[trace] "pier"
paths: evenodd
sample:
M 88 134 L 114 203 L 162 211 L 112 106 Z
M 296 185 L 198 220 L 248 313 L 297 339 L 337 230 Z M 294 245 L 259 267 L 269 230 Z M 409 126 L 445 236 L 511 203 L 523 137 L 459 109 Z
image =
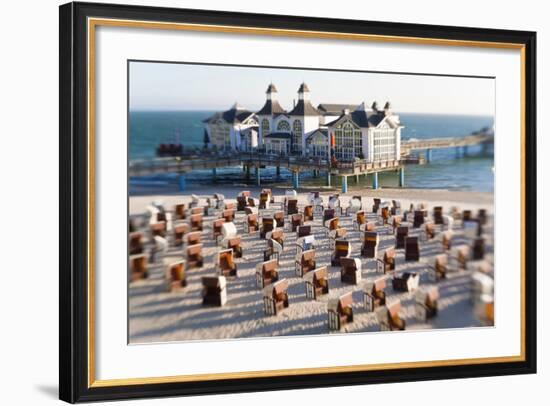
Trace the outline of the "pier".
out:
M 423 160 L 413 156 L 410 152 L 422 150 L 426 151 L 426 154 L 424 158 L 425 162 L 430 162 L 432 158 L 432 149 L 442 149 L 455 148 L 457 158 L 461 156 L 467 156 L 468 146 L 481 145 L 485 148 L 489 145 L 494 143 L 494 135 L 491 133 L 477 133 L 463 137 L 441 138 L 436 138 L 417 140 L 402 140 L 401 145 L 401 151 L 402 159 L 412 161 L 416 159 Z
M 314 172 L 318 174 L 325 171 L 327 178 L 327 186 L 330 186 L 332 176 L 342 177 L 342 192 L 347 192 L 348 177 L 354 176 L 357 181 L 357 176 L 373 174 L 373 188 L 378 188 L 378 172 L 391 171 L 397 172 L 403 171 L 402 164 L 399 160 L 389 160 L 370 162 L 363 160 L 357 160 L 353 162 L 340 162 L 329 165 L 328 160 L 320 158 L 311 158 L 300 156 L 282 156 L 255 152 L 251 153 L 233 152 L 223 154 L 206 151 L 199 154 L 185 154 L 175 157 L 167 157 L 138 160 L 134 160 L 129 163 L 129 177 L 152 175 L 168 173 L 178 173 L 183 176 L 187 173 L 198 170 L 212 170 L 214 180 L 217 168 L 243 166 L 245 175 L 249 179 L 251 167 L 254 171 L 257 186 L 261 186 L 261 169 L 267 167 L 276 167 L 278 172 L 283 167 L 293 174 L 293 188 L 299 188 L 300 180 L 300 173 L 307 172 Z M 184 178 L 180 183 L 180 187 L 184 187 L 185 183 Z
M 481 133 L 464 137 L 448 138 L 436 138 L 420 140 L 402 140 L 401 145 L 401 158 L 397 160 L 393 159 L 370 162 L 365 160 L 346 161 L 329 163 L 328 159 L 322 158 L 297 155 L 278 155 L 266 153 L 261 151 L 247 152 L 228 151 L 218 152 L 209 150 L 182 152 L 179 156 L 169 157 L 159 157 L 150 159 L 132 160 L 129 164 L 129 177 L 174 173 L 180 174 L 179 188 L 185 190 L 185 174 L 197 170 L 211 170 L 215 182 L 218 168 L 242 166 L 245 177 L 249 179 L 253 168 L 257 186 L 261 186 L 261 168 L 274 167 L 280 174 L 280 168 L 284 168 L 292 173 L 292 185 L 297 190 L 300 185 L 300 173 L 312 172 L 318 177 L 322 171 L 326 177 L 326 185 L 331 187 L 331 177 L 341 177 L 342 192 L 346 193 L 348 189 L 348 177 L 353 176 L 357 184 L 360 175 L 372 175 L 372 186 L 374 190 L 379 187 L 378 172 L 395 172 L 398 177 L 398 183 L 401 188 L 405 186 L 404 166 L 408 164 L 421 164 L 431 161 L 431 153 L 432 149 L 457 148 L 457 157 L 467 154 L 467 146 L 480 145 L 486 146 L 494 142 L 494 135 Z M 423 150 L 427 152 L 425 157 L 411 155 L 411 151 Z

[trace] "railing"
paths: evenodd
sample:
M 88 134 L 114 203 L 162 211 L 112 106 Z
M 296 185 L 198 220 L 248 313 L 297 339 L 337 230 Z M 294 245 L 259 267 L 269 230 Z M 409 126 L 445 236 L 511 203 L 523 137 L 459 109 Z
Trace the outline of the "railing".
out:
M 400 160 L 390 159 L 389 160 L 377 161 L 372 162 L 364 160 L 359 160 L 352 162 L 339 162 L 333 167 L 338 173 L 342 173 L 346 174 L 350 172 L 353 173 L 363 173 L 371 171 L 382 170 L 386 170 L 398 168 L 400 165 Z
M 238 157 L 244 162 L 264 164 L 268 163 L 277 164 L 277 166 L 311 166 L 328 167 L 328 160 L 320 157 L 307 157 L 299 155 L 286 155 L 268 154 L 248 153 L 246 154 L 239 154 Z
M 309 156 L 268 153 L 264 146 L 253 150 L 245 151 L 203 149 L 198 148 L 186 150 L 175 156 L 133 160 L 129 164 L 129 171 L 131 176 L 138 175 L 175 172 L 187 172 L 195 170 L 216 168 L 241 165 L 247 165 L 262 166 L 266 165 L 284 167 L 294 171 L 301 171 L 311 169 L 330 169 L 333 174 L 349 175 L 388 170 L 399 168 L 406 161 L 389 160 L 370 162 L 363 159 L 358 159 L 354 161 L 345 161 L 331 162 L 326 158 Z M 446 138 L 436 138 L 420 140 L 401 140 L 401 152 L 405 157 L 413 150 L 440 148 L 448 148 L 494 142 L 493 134 L 479 133 L 464 137 Z
M 328 160 L 321 157 L 285 156 L 270 154 L 242 153 L 225 154 L 185 155 L 174 157 L 168 157 L 134 160 L 129 163 L 130 176 L 175 172 L 187 172 L 195 170 L 209 169 L 247 164 L 255 166 L 274 166 L 285 167 L 293 171 L 301 171 L 315 169 L 330 169 L 333 174 L 349 175 L 365 173 L 372 171 L 381 171 L 394 169 L 400 166 L 400 161 L 395 159 L 372 162 L 363 159 L 348 162 L 340 161 L 329 164 Z
M 479 134 L 477 135 L 471 135 L 464 137 L 442 138 L 435 138 L 420 140 L 416 140 L 412 141 L 408 140 L 402 140 L 401 145 L 402 152 L 418 149 L 447 148 L 472 145 L 493 142 L 494 140 L 494 136 L 490 134 Z

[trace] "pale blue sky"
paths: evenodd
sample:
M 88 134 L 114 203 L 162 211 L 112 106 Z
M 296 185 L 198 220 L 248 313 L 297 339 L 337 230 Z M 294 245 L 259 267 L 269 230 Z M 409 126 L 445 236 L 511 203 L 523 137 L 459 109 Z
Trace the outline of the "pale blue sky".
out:
M 390 99 L 395 112 L 413 112 L 459 114 L 494 115 L 495 99 L 494 79 L 471 78 L 350 72 L 315 71 L 305 70 L 240 67 L 141 62 L 130 62 L 130 110 L 226 110 L 235 102 L 251 110 L 259 110 L 265 101 L 265 90 L 271 81 L 277 86 L 279 102 L 286 109 L 292 109 L 293 99 L 297 99 L 297 89 L 302 81 L 306 82 L 311 92 L 311 101 L 315 106 L 320 103 L 341 103 L 358 104 L 364 101 L 370 106 L 375 99 L 381 105 Z

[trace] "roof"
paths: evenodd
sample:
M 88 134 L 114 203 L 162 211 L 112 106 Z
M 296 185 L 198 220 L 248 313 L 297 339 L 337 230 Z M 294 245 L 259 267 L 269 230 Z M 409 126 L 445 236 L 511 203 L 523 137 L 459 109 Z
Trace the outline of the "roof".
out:
M 347 109 L 351 111 L 357 109 L 358 105 L 346 104 L 338 104 L 322 103 L 317 106 L 317 110 L 322 114 L 325 115 L 341 115 L 343 111 Z
M 309 92 L 310 92 L 309 88 L 308 87 L 306 83 L 305 85 L 304 81 L 300 86 L 299 91 L 298 89 L 298 93 Z
M 259 130 L 259 126 L 255 125 L 245 128 L 240 130 L 241 135 L 245 135 L 253 131 L 257 131 L 256 132 Z
M 231 123 L 237 123 L 245 121 L 245 120 L 253 114 L 251 111 L 243 109 L 237 106 L 234 106 L 234 107 L 222 113 L 222 116 L 225 121 Z
M 293 110 L 288 113 L 291 116 L 318 116 L 322 114 L 308 101 L 305 101 L 301 98 L 296 105 L 293 109 Z
M 328 129 L 324 128 L 321 128 L 317 129 L 307 136 L 307 141 L 310 141 L 313 137 L 319 133 L 323 135 L 324 137 L 328 137 Z
M 202 120 L 203 123 L 211 123 L 215 121 L 216 121 L 221 118 L 221 114 L 220 112 L 216 112 L 211 116 L 207 118 Z
M 286 111 L 282 108 L 277 100 L 266 100 L 265 104 L 264 105 L 256 114 L 261 115 L 271 115 L 286 114 Z
M 223 112 L 217 112 L 212 116 L 202 121 L 205 123 L 211 123 L 220 119 L 222 119 L 228 123 L 234 124 L 235 123 L 241 123 L 254 114 L 254 113 L 239 106 L 236 102 L 230 109 Z
M 272 82 L 268 87 L 266 91 L 266 93 L 274 93 L 278 92 L 274 84 Z
M 275 118 L 276 118 L 282 115 L 288 117 L 290 117 L 289 113 L 285 111 L 281 112 L 278 112 L 273 114 Z
M 269 138 L 286 139 L 290 139 L 292 138 L 292 134 L 284 132 L 273 132 L 268 134 L 263 138 Z
M 360 110 L 355 110 L 348 114 L 342 114 L 335 120 L 331 122 L 326 124 L 326 126 L 332 127 L 346 120 L 351 121 L 359 127 L 363 128 L 367 128 L 374 127 L 378 126 L 382 120 L 384 120 L 385 116 L 384 112 L 379 112 Z
M 368 112 L 364 110 L 354 110 L 351 114 L 352 121 L 360 127 L 364 128 L 369 127 L 376 127 L 385 118 L 385 114 L 382 112 Z

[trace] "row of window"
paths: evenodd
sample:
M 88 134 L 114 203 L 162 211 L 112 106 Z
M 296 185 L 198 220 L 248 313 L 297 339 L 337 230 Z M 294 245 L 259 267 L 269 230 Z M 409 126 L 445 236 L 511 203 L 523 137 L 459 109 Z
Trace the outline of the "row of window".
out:
M 293 122 L 293 148 L 295 152 L 300 152 L 302 149 L 302 126 L 301 121 L 297 120 Z M 283 123 L 285 121 L 281 121 L 279 124 Z
M 373 143 L 374 149 L 373 160 L 384 160 L 395 159 L 396 149 L 396 143 L 394 130 L 390 129 L 384 129 L 374 132 L 374 138 Z
M 212 144 L 225 149 L 229 149 L 231 147 L 230 134 L 230 128 L 227 126 L 217 125 L 213 125 L 215 126 L 211 126 L 210 136 Z
M 363 157 L 363 147 L 361 131 L 354 128 L 351 124 L 347 123 L 341 127 L 336 129 L 334 133 L 335 139 L 335 154 L 337 159 L 344 160 L 352 160 L 356 157 Z M 373 149 L 373 161 L 382 160 L 395 159 L 396 147 L 396 143 L 394 130 L 390 129 L 386 129 L 374 132 Z M 221 146 L 227 149 L 231 147 L 230 135 L 230 131 L 229 127 L 216 125 L 211 127 L 211 141 L 214 145 Z M 297 119 L 293 124 L 293 152 L 299 152 L 302 150 L 302 123 Z M 328 151 L 328 147 L 321 145 L 310 145 L 313 156 L 326 156 Z M 277 127 L 277 131 L 286 132 L 290 132 L 290 124 L 286 121 L 280 121 Z M 269 121 L 265 118 L 261 124 L 261 132 L 263 136 L 269 134 Z
M 303 131 L 302 124 L 300 120 L 294 120 L 292 128 L 293 140 L 293 150 L 299 152 L 302 148 L 302 137 Z M 290 125 L 288 121 L 282 120 L 277 124 L 276 131 L 290 133 L 291 131 Z M 264 138 L 270 131 L 270 124 L 267 119 L 263 119 L 261 123 L 261 133 Z
M 363 156 L 362 139 L 361 131 L 354 128 L 351 124 L 347 123 L 341 127 L 336 129 L 334 134 L 335 136 L 335 154 L 338 159 L 347 160 L 353 160 L 354 158 Z
M 290 132 L 290 125 L 288 121 L 281 120 L 277 125 L 276 132 Z M 267 135 L 270 131 L 270 124 L 267 119 L 263 119 L 261 123 L 261 129 L 262 135 Z M 296 132 L 301 133 L 302 129 L 301 121 L 297 120 L 293 122 L 293 131 Z
M 266 146 L 266 151 L 267 153 L 276 154 L 281 155 L 279 154 L 286 155 L 288 152 L 288 146 L 286 141 L 284 140 L 271 140 L 265 144 Z

